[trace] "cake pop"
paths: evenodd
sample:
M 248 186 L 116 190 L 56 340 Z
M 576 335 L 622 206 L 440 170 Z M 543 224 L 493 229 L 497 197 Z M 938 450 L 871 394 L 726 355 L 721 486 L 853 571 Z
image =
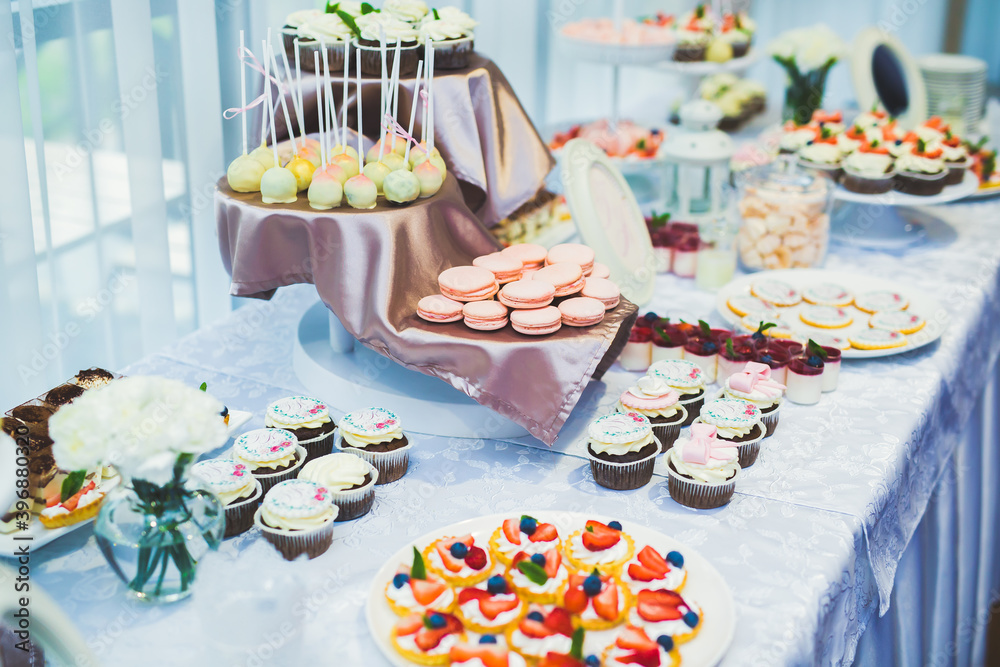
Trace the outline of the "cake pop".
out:
M 261 180 L 261 190 L 262 200 L 264 204 L 285 203 L 292 203 L 296 201 L 298 188 L 294 174 L 289 169 L 279 166 L 273 166 L 265 171 Z M 268 69 L 269 64 L 266 56 L 269 45 L 264 40 L 263 47 L 265 58 L 265 84 L 269 121 L 272 138 L 272 152 L 275 165 L 280 164 L 278 159 L 276 134 L 274 118 L 274 104 L 270 94 L 270 73 Z
M 340 167 L 349 179 L 360 174 L 360 161 L 361 157 L 358 150 L 348 145 L 347 130 L 347 102 L 349 91 L 349 60 L 345 58 L 344 70 L 342 104 L 342 127 L 338 143 L 328 153 L 334 157 L 329 162 Z M 330 97 L 332 105 L 332 94 Z
M 420 194 L 420 184 L 417 176 L 405 168 L 394 170 L 383 182 L 383 188 L 386 200 L 393 204 L 404 205 L 416 200 Z M 410 144 L 409 138 L 412 138 L 412 133 L 415 120 L 417 106 L 414 102 L 411 106 L 408 130 L 405 135 L 408 139 L 404 153 L 402 157 L 404 165 L 408 163 L 409 158 Z M 415 82 L 414 100 L 419 99 L 419 92 L 423 65 L 423 61 L 419 61 Z
M 381 93 L 379 122 L 381 138 L 378 143 L 379 149 L 375 154 L 375 158 L 373 162 L 371 150 L 368 152 L 363 172 L 375 185 L 378 194 L 383 194 L 383 182 L 385 178 L 392 170 L 382 160 L 385 146 L 386 132 L 384 120 L 389 108 L 388 95 L 390 85 L 387 81 L 387 54 L 384 27 L 380 35 L 381 75 Z M 397 53 L 400 43 L 397 39 Z M 398 66 L 398 56 L 394 66 Z M 359 89 L 359 99 L 361 94 Z
M 326 160 L 324 136 L 325 130 L 323 92 L 320 82 L 319 54 L 314 51 L 314 71 L 316 75 L 316 96 L 318 108 L 318 127 L 320 138 L 319 142 L 321 163 L 320 167 L 314 174 L 308 190 L 308 198 L 311 208 L 325 210 L 340 206 L 343 196 L 342 185 L 337 178 L 326 170 Z M 327 78 L 330 74 L 327 67 L 325 74 Z
M 338 123 L 329 71 L 329 60 L 326 49 L 321 49 L 323 56 L 323 70 L 324 88 L 326 96 L 325 102 L 319 106 L 320 121 L 323 126 L 320 142 L 324 166 L 320 168 L 327 175 L 335 179 L 342 188 L 348 179 L 357 173 L 348 173 L 342 165 L 334 162 L 335 157 L 330 147 L 331 139 L 331 127 L 339 139 Z M 353 158 L 344 162 L 354 167 Z M 339 142 L 331 148 L 340 148 Z M 317 81 L 319 77 L 319 71 L 317 70 Z M 349 158 L 348 154 L 343 158 Z
M 249 153 L 249 156 L 261 164 L 266 169 L 281 165 L 276 153 L 264 141 L 259 146 Z M 264 121 L 267 122 L 268 115 L 266 107 L 263 114 Z
M 429 154 L 433 154 L 434 148 L 434 100 L 433 75 L 435 60 L 433 41 L 429 38 L 425 44 L 425 58 L 428 62 L 427 85 L 428 106 L 425 112 L 425 126 L 427 130 L 427 149 Z M 413 171 L 420 184 L 420 198 L 426 198 L 431 197 L 439 191 L 443 184 L 445 172 L 437 167 L 431 157 L 418 164 Z
M 279 98 L 293 152 L 292 158 L 285 166 L 294 175 L 299 192 L 308 189 L 311 182 L 313 173 L 316 167 L 307 159 L 300 156 L 285 97 L 279 87 Z M 276 75 L 278 71 L 277 61 L 274 50 L 270 49 L 270 62 Z M 285 57 L 286 68 L 285 75 L 286 81 L 290 81 L 291 77 L 287 67 L 287 57 Z
M 242 54 L 245 49 L 245 40 L 244 31 L 240 30 L 240 52 L 241 110 L 243 153 L 231 162 L 227 170 L 227 180 L 229 185 L 234 191 L 243 193 L 259 191 L 261 179 L 265 171 L 265 167 L 260 162 L 249 155 L 247 151 L 246 88 L 246 82 L 245 65 Z
M 350 178 L 344 185 L 344 194 L 350 206 L 356 209 L 371 209 L 376 206 L 378 193 L 375 184 L 362 173 Z M 364 155 L 363 144 L 363 123 L 361 81 L 361 49 L 356 50 L 357 58 L 357 79 L 358 153 L 360 157 Z M 360 166 L 364 170 L 363 157 Z
M 301 72 L 301 61 L 298 38 L 294 39 L 296 87 L 293 93 L 293 104 L 298 122 L 300 155 L 306 158 L 317 168 L 321 167 L 320 152 L 320 142 L 306 135 Z M 287 55 L 284 48 L 281 53 L 286 72 L 288 69 Z

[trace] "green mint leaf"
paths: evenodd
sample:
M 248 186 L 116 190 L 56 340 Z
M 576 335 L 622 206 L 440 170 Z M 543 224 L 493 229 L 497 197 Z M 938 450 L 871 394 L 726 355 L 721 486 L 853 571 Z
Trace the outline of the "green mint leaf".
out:
M 672 340 L 663 328 L 659 327 L 654 327 L 654 331 L 659 338 L 663 341 L 669 345 L 672 345 Z
M 533 583 L 537 585 L 544 585 L 548 580 L 548 576 L 544 568 L 529 560 L 518 562 L 517 569 L 520 571 Z
M 439 10 L 435 8 L 431 10 L 433 11 L 432 12 L 435 20 L 440 20 L 440 15 L 438 11 Z
M 328 1 L 326 6 L 325 13 L 337 13 L 339 9 L 341 2 L 330 2 Z
M 86 474 L 86 470 L 78 470 L 70 473 L 62 482 L 60 493 L 60 502 L 64 502 L 77 493 L 82 487 Z
M 371 4 L 367 2 L 363 2 L 361 6 L 361 14 L 366 15 L 377 11 Z
M 410 577 L 411 579 L 426 580 L 426 571 L 424 561 L 422 555 L 416 547 L 413 547 L 413 562 L 411 566 Z
M 430 630 L 434 629 L 431 623 L 429 614 L 425 613 L 422 618 L 423 625 L 426 629 Z
M 343 10 L 337 10 L 335 13 L 340 17 L 356 37 L 360 39 L 361 37 L 361 32 L 352 16 Z
M 588 525 L 585 529 L 588 533 L 589 532 L 593 533 L 593 527 Z
M 698 320 L 698 322 L 702 335 L 707 338 L 711 336 L 711 327 L 706 321 L 702 320 Z
M 807 343 L 807 348 L 810 354 L 818 355 L 821 359 L 826 360 L 828 357 L 828 352 L 813 340 L 809 339 Z
M 581 627 L 574 630 L 571 644 L 570 655 L 578 660 L 583 660 L 582 649 L 583 649 L 584 633 L 584 629 Z
M 202 392 L 206 392 L 207 390 L 207 382 L 202 382 L 199 388 Z
M 733 343 L 731 338 L 726 338 L 726 348 L 727 354 L 731 357 L 735 357 L 735 353 Z
M 926 142 L 922 139 L 918 138 L 917 143 L 917 150 L 920 154 L 926 152 Z

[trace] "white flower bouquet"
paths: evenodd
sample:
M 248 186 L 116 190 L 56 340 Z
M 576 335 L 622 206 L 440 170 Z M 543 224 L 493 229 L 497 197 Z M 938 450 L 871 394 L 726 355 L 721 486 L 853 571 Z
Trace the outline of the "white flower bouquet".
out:
M 834 31 L 824 24 L 818 24 L 813 26 L 794 29 L 783 33 L 768 46 L 768 51 L 774 60 L 784 67 L 788 76 L 784 116 L 799 125 L 809 123 L 813 111 L 821 107 L 828 72 L 847 52 L 847 46 Z

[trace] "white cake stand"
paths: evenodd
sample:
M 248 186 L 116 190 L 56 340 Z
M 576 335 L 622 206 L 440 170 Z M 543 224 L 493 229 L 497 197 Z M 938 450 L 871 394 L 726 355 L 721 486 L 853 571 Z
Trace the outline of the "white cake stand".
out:
M 460 438 L 516 438 L 529 435 L 524 428 L 490 410 L 441 380 L 406 368 L 356 342 L 332 312 L 320 301 L 305 312 L 300 321 L 293 354 L 293 366 L 298 377 L 310 394 L 321 398 L 337 411 L 344 413 L 372 406 L 380 406 L 392 410 L 401 418 L 406 430 L 417 433 Z
M 953 202 L 975 193 L 978 188 L 978 178 L 968 170 L 962 183 L 946 187 L 941 194 L 932 196 L 910 195 L 894 191 L 883 194 L 866 195 L 851 192 L 838 185 L 834 195 L 836 201 L 831 222 L 831 238 L 842 244 L 865 248 L 888 250 L 905 248 L 922 241 L 928 237 L 928 226 L 941 219 L 929 211 L 914 211 L 913 207 L 922 207 Z

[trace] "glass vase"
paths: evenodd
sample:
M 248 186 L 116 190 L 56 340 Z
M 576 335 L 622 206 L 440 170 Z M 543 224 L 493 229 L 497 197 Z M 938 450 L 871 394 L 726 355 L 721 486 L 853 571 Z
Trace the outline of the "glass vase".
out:
M 791 120 L 797 125 L 804 125 L 810 122 L 814 111 L 821 108 L 824 95 L 826 78 L 830 68 L 825 66 L 801 74 L 793 67 L 786 68 L 788 73 L 782 119 L 786 121 Z
M 199 559 L 210 550 L 216 550 L 222 540 L 225 524 L 224 507 L 215 495 L 203 490 L 186 488 L 186 476 L 191 457 L 183 454 L 177 461 L 167 482 L 161 483 L 135 478 L 109 495 L 101 509 L 94 530 L 100 548 L 111 567 L 137 599 L 155 602 L 172 602 L 190 595 Z

